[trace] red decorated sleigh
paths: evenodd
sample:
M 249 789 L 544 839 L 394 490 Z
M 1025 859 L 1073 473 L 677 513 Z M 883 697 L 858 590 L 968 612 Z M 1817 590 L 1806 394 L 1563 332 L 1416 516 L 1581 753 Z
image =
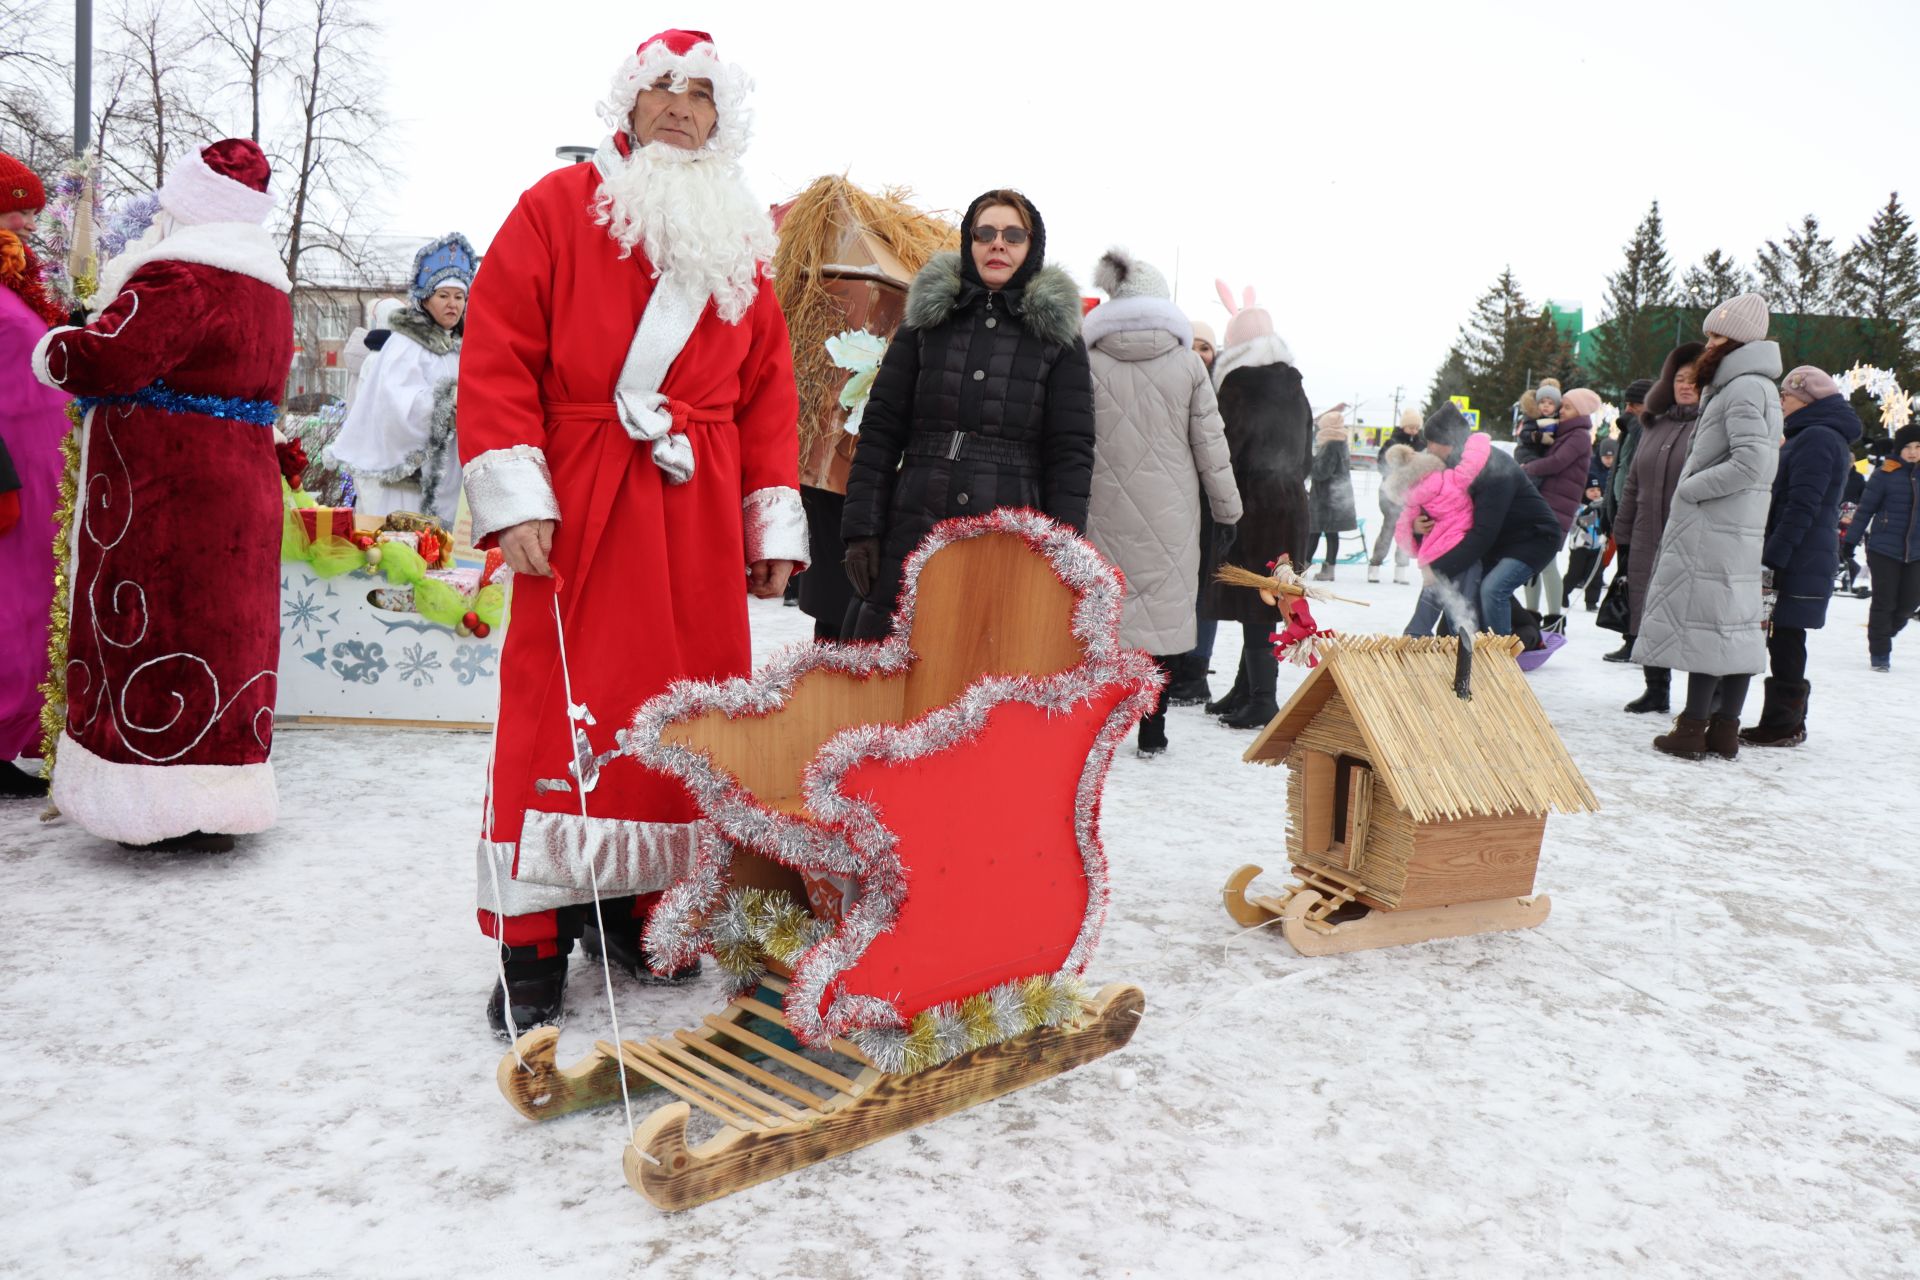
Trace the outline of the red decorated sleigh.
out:
M 737 980 L 738 999 L 696 1031 L 600 1046 L 577 1066 L 556 1068 L 554 1029 L 530 1031 L 499 1066 L 502 1091 L 536 1120 L 616 1100 L 622 1085 L 663 1088 L 678 1097 L 639 1124 L 624 1158 L 628 1181 L 661 1208 L 684 1208 L 781 1175 L 1065 1071 L 1126 1044 L 1145 1005 L 1138 988 L 1115 985 L 1088 996 L 1080 985 L 1105 916 L 1108 875 L 1098 833 L 1100 793 L 1113 751 L 1154 703 L 1161 677 L 1147 656 L 1120 648 L 1117 636 L 1123 585 L 1117 572 L 1077 535 L 1031 511 L 1004 511 L 939 526 L 907 565 L 907 585 L 890 639 L 874 644 L 816 645 L 788 652 L 750 680 L 678 684 L 639 710 L 625 749 L 686 783 L 708 820 L 693 874 L 670 889 L 649 923 L 648 951 L 666 969 L 708 953 Z M 722 1126 L 709 1141 L 687 1146 L 692 1107 Z

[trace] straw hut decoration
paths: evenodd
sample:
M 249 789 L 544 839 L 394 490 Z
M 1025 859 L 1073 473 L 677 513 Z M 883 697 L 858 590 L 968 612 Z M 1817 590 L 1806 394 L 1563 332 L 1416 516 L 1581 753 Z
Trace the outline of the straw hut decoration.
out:
M 1280 918 L 1285 936 L 1304 955 L 1330 954 L 1421 940 L 1538 926 L 1547 916 L 1551 900 L 1532 891 L 1547 814 L 1596 811 L 1597 800 L 1552 727 L 1516 661 L 1521 645 L 1513 638 L 1482 634 L 1471 643 L 1471 695 L 1460 685 L 1460 652 L 1453 638 L 1342 636 L 1322 643 L 1318 665 L 1244 755 L 1246 762 L 1289 768 L 1287 853 L 1297 882 L 1283 896 L 1248 895 L 1260 866 L 1240 867 L 1223 890 L 1229 914 L 1249 928 Z
M 843 495 L 857 437 L 842 430 L 848 412 L 838 401 L 849 371 L 835 364 L 827 348 L 828 340 L 853 329 L 889 339 L 904 317 L 907 293 L 913 277 L 935 253 L 959 248 L 957 226 L 912 207 L 908 189 L 888 188 L 875 196 L 840 176 L 824 176 L 773 213 L 779 240 L 773 264 L 776 295 L 788 322 L 799 398 L 799 444 L 802 485 Z

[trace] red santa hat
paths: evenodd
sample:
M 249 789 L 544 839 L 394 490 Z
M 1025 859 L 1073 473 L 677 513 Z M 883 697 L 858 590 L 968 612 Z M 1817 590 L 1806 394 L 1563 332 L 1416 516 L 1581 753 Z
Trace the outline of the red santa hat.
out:
M 39 178 L 26 164 L 9 154 L 0 151 L 0 214 L 19 212 L 37 212 L 45 207 L 46 197 L 44 188 Z
M 720 61 L 711 35 L 703 31 L 671 29 L 646 38 L 615 72 L 609 96 L 599 105 L 602 118 L 616 132 L 627 129 L 638 94 L 666 76 L 677 90 L 690 80 L 701 79 L 712 81 L 718 122 L 704 150 L 737 158 L 744 153 L 751 129 L 751 114 L 745 103 L 753 84 L 741 67 Z
M 268 190 L 271 173 L 269 162 L 258 144 L 248 139 L 228 139 L 213 143 L 174 165 L 157 195 L 164 211 L 183 226 L 227 222 L 263 224 L 272 213 L 276 202 Z

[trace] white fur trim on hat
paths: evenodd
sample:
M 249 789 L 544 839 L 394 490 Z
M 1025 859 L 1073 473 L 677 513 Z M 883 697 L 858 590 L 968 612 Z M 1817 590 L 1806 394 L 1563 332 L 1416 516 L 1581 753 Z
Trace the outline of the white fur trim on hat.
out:
M 276 202 L 271 192 L 258 192 L 242 183 L 216 173 L 196 150 L 180 158 L 169 173 L 157 196 L 160 205 L 178 222 L 185 225 L 234 222 L 264 224 L 273 212 Z
M 751 134 L 752 114 L 746 103 L 754 83 L 739 65 L 721 62 L 712 42 L 698 42 L 683 56 L 674 53 L 664 41 L 658 41 L 624 60 L 613 77 L 609 95 L 597 107 L 604 121 L 616 131 L 627 130 L 638 94 L 664 76 L 670 76 L 676 91 L 684 90 L 687 80 L 708 79 L 714 85 L 717 124 L 702 150 L 738 158 L 744 154 Z

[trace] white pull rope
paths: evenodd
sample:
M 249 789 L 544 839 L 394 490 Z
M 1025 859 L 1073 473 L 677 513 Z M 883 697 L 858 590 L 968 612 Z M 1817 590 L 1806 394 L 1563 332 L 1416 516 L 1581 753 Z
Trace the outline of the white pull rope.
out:
M 627 1126 L 629 1144 L 633 1143 L 636 1129 L 627 1081 L 627 1071 L 612 984 L 608 935 L 603 919 L 599 883 L 601 868 L 596 864 L 590 881 L 596 925 L 601 935 L 601 959 L 604 987 L 617 1055 L 615 1063 Z M 575 702 L 572 690 L 561 613 L 558 602 L 562 581 L 556 576 L 552 604 L 563 674 L 563 689 L 567 703 L 568 739 L 571 748 L 577 726 L 573 718 Z M 585 769 L 576 767 L 575 788 L 583 824 L 588 820 Z M 658 1166 L 659 1160 L 635 1145 L 635 1149 L 645 1158 Z
M 504 930 L 504 905 L 501 890 L 494 832 L 495 822 L 495 778 L 500 712 L 497 700 L 495 719 L 490 736 L 485 812 L 486 857 L 494 894 L 493 904 L 495 920 L 496 962 L 502 997 L 502 1009 L 516 1063 L 523 1072 L 531 1071 L 518 1048 L 519 1032 L 512 1015 L 510 994 L 506 984 Z

